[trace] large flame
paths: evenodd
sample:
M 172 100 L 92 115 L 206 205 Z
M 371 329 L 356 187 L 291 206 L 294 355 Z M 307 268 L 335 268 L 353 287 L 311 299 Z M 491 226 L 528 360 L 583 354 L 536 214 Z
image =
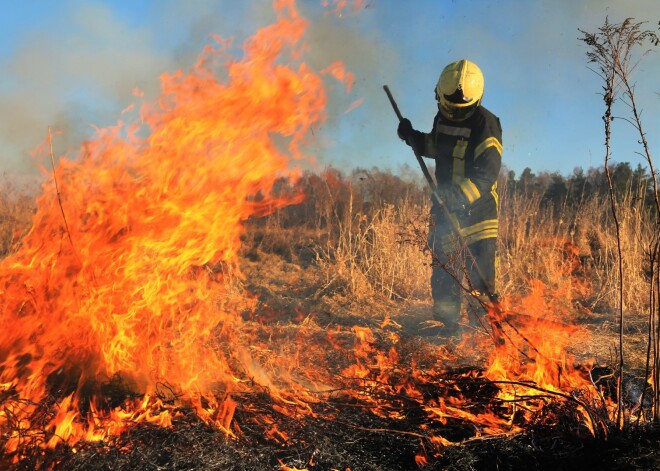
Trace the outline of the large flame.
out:
M 98 130 L 96 138 L 85 144 L 76 160 L 61 159 L 38 201 L 33 227 L 23 240 L 19 251 L 0 262 L 0 350 L 3 358 L 0 383 L 5 391 L 12 391 L 22 400 L 37 402 L 50 395 L 66 393 L 49 425 L 55 434 L 49 445 L 93 436 L 98 422 L 76 427 L 76 421 L 106 405 L 93 403 L 80 410 L 82 397 L 93 382 L 119 374 L 132 381 L 134 389 L 146 394 L 134 412 L 114 411 L 118 419 L 141 413 L 143 419 L 168 424 L 168 412 L 159 412 L 150 398 L 161 384 L 193 399 L 211 389 L 227 393 L 227 401 L 214 405 L 211 397 L 204 401 L 204 411 L 227 430 L 234 406 L 228 395 L 236 388 L 235 371 L 253 368 L 238 331 L 240 310 L 247 302 L 243 296 L 233 296 L 231 280 L 241 276 L 236 260 L 245 219 L 297 201 L 270 197 L 276 178 L 293 174 L 291 159 L 300 158 L 307 133 L 324 118 L 325 94 L 321 77 L 300 60 L 300 43 L 306 24 L 290 1 L 277 1 L 278 21 L 245 42 L 243 59 L 236 60 L 227 52 L 232 43 L 218 39 L 204 50 L 192 71 L 162 75 L 162 94 L 157 101 L 141 106 L 139 121 Z M 27 431 L 33 406 L 15 403 L 13 409 L 0 413 L 0 426 L 6 425 L 10 415 L 25 421 L 20 428 Z M 21 438 L 19 430 L 6 447 L 15 448 Z M 230 348 L 220 343 L 231 338 Z M 106 422 L 103 433 L 113 428 Z

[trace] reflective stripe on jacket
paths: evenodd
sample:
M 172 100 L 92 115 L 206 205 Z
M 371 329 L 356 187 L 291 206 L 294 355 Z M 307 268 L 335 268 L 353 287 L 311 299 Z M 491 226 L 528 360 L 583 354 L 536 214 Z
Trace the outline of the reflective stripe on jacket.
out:
M 459 188 L 467 203 L 464 210 L 454 212 L 452 218 L 458 223 L 461 235 L 468 244 L 484 239 L 497 237 L 498 225 L 498 210 L 497 179 L 501 168 L 502 152 L 502 132 L 499 119 L 481 105 L 470 118 L 461 122 L 453 122 L 443 119 L 439 111 L 434 120 L 433 130 L 429 133 L 414 131 L 413 138 L 416 149 L 422 156 L 435 159 L 435 176 L 439 191 Z M 445 218 L 442 209 L 434 207 L 432 211 L 436 218 Z

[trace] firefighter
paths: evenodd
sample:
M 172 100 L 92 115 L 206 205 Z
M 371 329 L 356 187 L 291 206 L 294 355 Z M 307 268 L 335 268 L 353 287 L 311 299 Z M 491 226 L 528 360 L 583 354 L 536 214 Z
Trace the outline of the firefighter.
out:
M 463 59 L 451 63 L 444 68 L 436 85 L 435 94 L 439 111 L 435 117 L 431 133 L 426 133 L 415 130 L 408 119 L 402 119 L 396 133 L 419 154 L 435 160 L 435 177 L 439 199 L 445 204 L 446 210 L 433 198 L 428 242 L 434 258 L 431 280 L 434 319 L 442 323 L 441 337 L 452 337 L 460 334 L 459 322 L 461 314 L 463 294 L 466 290 L 479 300 L 481 305 L 494 300 L 498 223 L 498 207 L 497 180 L 501 165 L 502 145 L 502 133 L 499 119 L 481 105 L 484 89 L 484 77 L 479 67 L 471 61 Z M 456 268 L 456 260 L 461 261 L 462 270 Z M 479 323 L 479 319 L 472 317 L 471 323 Z

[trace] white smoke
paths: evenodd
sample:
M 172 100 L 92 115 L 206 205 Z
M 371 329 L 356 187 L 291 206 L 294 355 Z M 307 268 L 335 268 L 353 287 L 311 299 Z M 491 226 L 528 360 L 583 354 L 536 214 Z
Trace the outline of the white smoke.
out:
M 505 141 L 508 146 L 518 137 L 542 135 L 528 125 L 566 111 L 562 104 L 568 95 L 590 93 L 597 108 L 597 89 L 587 69 L 577 27 L 594 32 L 607 14 L 614 23 L 629 17 L 642 21 L 657 11 L 655 0 L 618 1 L 614 0 L 516 2 L 512 1 L 439 2 L 435 1 L 404 2 L 366 0 L 360 12 L 347 11 L 342 19 L 321 6 L 321 0 L 297 1 L 297 7 L 309 23 L 305 39 L 310 47 L 305 59 L 316 72 L 337 60 L 344 62 L 347 70 L 355 74 L 354 88 L 348 94 L 341 84 L 328 80 L 330 90 L 329 119 L 324 129 L 314 131 L 321 160 L 354 163 L 358 154 L 363 166 L 393 164 L 406 149 L 396 147 L 395 120 L 381 87 L 389 83 L 403 111 L 422 129 L 429 129 L 435 109 L 432 88 L 443 65 L 459 57 L 471 57 L 487 71 L 486 102 L 494 104 L 494 111 L 508 119 Z M 55 142 L 58 155 L 92 133 L 91 125 L 108 126 L 121 119 L 120 111 L 136 100 L 131 93 L 136 86 L 149 97 L 157 94 L 160 74 L 191 66 L 211 34 L 234 39 L 235 46 L 275 19 L 272 2 L 237 2 L 230 0 L 166 0 L 136 3 L 143 11 L 121 12 L 114 2 L 67 0 L 58 3 L 55 15 L 36 28 L 27 24 L 17 37 L 11 38 L 11 53 L 0 56 L 0 171 L 33 171 L 35 167 L 28 151 L 44 141 L 49 125 L 63 133 Z M 659 75 L 658 54 L 646 57 L 639 72 L 641 78 Z M 361 98 L 364 104 L 347 115 L 343 114 L 352 102 Z M 652 118 L 658 99 L 651 102 L 647 116 Z M 548 103 L 556 103 L 557 109 L 548 109 Z

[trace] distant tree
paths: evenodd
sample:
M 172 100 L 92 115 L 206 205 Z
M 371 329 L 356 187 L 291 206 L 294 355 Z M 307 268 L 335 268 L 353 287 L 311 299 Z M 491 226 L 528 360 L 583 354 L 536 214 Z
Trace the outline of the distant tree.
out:
M 568 190 L 565 178 L 557 172 L 555 172 L 549 175 L 549 182 L 542 199 L 545 202 L 552 204 L 556 211 L 560 208 L 566 199 L 568 192 Z
M 500 187 L 500 191 L 504 191 L 507 197 L 511 197 L 512 195 L 516 194 L 517 188 L 517 184 L 515 176 L 515 172 L 512 170 L 507 170 L 504 166 L 501 172 L 499 181 Z
M 613 191 L 617 199 L 621 199 L 631 191 L 632 180 L 633 172 L 631 166 L 627 161 L 622 163 L 618 163 L 612 166 L 612 171 L 611 175 Z
M 567 184 L 568 188 L 568 198 L 570 203 L 577 203 L 583 201 L 586 195 L 590 195 L 592 192 L 592 187 L 587 178 L 582 167 L 576 167 L 573 171 L 572 175 L 568 178 Z
M 515 182 L 515 171 L 511 170 L 510 169 L 507 173 L 507 181 L 514 182 Z
M 636 199 L 642 204 L 646 206 L 651 206 L 654 202 L 654 197 L 652 176 L 649 174 L 648 169 L 640 164 L 638 164 L 632 175 L 632 188 Z
M 523 171 L 517 183 L 518 190 L 526 194 L 531 192 L 535 190 L 538 186 L 535 175 L 529 167 L 526 167 Z

